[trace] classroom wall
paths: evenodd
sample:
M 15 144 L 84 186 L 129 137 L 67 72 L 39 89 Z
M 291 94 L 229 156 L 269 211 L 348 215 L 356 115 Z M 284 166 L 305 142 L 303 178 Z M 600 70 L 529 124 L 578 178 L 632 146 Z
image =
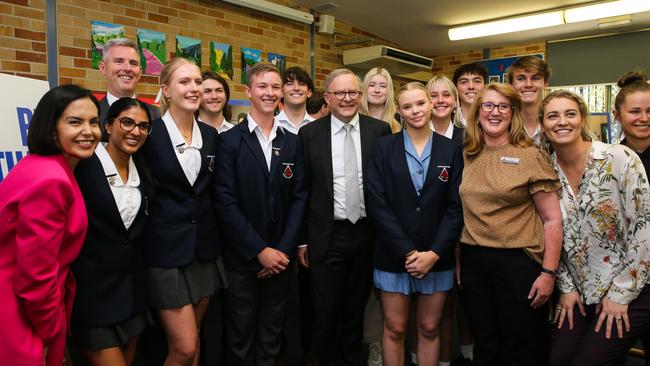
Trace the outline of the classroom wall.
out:
M 241 70 L 241 46 L 262 50 L 262 60 L 266 60 L 268 52 L 279 53 L 287 56 L 287 66 L 299 66 L 310 72 L 310 26 L 216 1 L 178 0 L 157 0 L 153 1 L 131 0 L 57 0 L 59 83 L 76 83 L 97 92 L 105 91 L 104 78 L 99 71 L 91 68 L 91 21 L 96 20 L 124 25 L 127 38 L 135 39 L 137 27 L 166 33 L 166 47 L 169 60 L 175 52 L 175 35 L 181 35 L 202 40 L 202 64 L 204 69 L 209 68 L 209 42 L 214 41 L 233 45 L 234 77 L 232 99 L 245 99 L 244 86 L 240 84 Z M 0 72 L 15 74 L 44 80 L 48 77 L 45 50 L 46 27 L 45 20 L 45 0 L 1 0 L 0 8 Z M 335 26 L 336 36 L 315 34 L 315 84 L 320 87 L 326 75 L 333 69 L 342 67 L 342 52 L 344 48 L 353 48 L 358 46 L 335 47 L 336 42 L 372 36 L 378 44 L 395 45 L 354 26 L 338 21 Z M 158 76 L 143 75 L 137 91 L 139 96 L 154 97 L 158 90 Z M 295 6 L 291 1 L 277 0 L 276 2 L 289 6 Z

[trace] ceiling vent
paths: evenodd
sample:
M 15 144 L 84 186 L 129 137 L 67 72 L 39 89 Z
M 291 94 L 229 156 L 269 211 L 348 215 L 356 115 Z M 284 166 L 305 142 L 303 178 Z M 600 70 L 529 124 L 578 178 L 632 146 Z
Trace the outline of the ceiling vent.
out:
M 427 81 L 432 75 L 433 59 L 425 57 L 412 53 L 386 46 L 380 45 L 353 49 L 343 51 L 343 62 L 345 66 L 355 69 L 364 70 L 369 70 L 374 67 L 383 67 L 393 76 L 416 80 Z

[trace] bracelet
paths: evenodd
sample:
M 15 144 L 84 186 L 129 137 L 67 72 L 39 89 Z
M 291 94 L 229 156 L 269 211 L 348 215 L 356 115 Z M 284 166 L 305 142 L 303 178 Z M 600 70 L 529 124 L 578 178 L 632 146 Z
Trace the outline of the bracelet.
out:
M 554 277 L 557 275 L 557 270 L 553 270 L 547 269 L 542 267 L 541 270 L 542 273 L 545 273 Z

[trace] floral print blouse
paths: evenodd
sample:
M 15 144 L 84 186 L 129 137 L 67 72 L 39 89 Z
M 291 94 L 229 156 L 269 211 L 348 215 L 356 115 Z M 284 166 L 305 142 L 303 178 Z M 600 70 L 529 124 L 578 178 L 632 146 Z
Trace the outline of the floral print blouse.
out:
M 635 299 L 649 280 L 650 270 L 650 187 L 642 162 L 633 151 L 621 145 L 611 145 L 593 141 L 578 193 L 573 192 L 571 185 L 557 162 L 557 156 L 553 152 L 552 159 L 562 185 L 560 202 L 563 216 L 564 240 L 557 283 L 562 294 L 578 290 L 585 304 L 597 304 L 605 296 L 615 303 L 628 304 Z

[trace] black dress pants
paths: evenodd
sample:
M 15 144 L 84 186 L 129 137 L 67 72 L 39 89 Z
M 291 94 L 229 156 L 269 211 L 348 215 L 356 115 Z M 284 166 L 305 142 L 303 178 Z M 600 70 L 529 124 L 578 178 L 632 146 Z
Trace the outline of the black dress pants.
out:
M 360 365 L 361 359 L 364 308 L 370 291 L 372 276 L 372 229 L 368 220 L 363 219 L 354 224 L 346 220 L 334 222 L 330 244 L 323 261 L 309 265 L 314 305 L 314 317 L 312 345 L 313 363 L 318 366 L 327 366 Z

